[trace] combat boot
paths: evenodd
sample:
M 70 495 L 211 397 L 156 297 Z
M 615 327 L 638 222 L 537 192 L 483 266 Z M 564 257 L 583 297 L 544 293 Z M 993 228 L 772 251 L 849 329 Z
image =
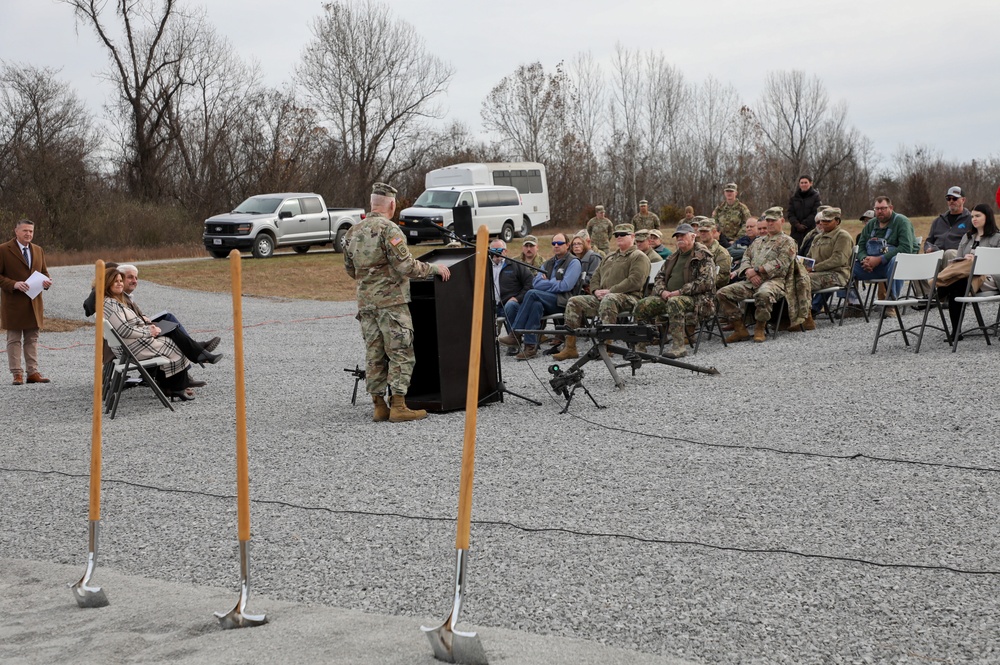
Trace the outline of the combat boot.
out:
M 801 326 L 803 331 L 810 331 L 815 330 L 816 326 L 815 322 L 813 318 L 812 312 L 809 312 Z
M 731 321 L 733 332 L 725 339 L 726 343 L 735 343 L 750 339 L 750 334 L 742 320 L 743 319 L 737 318 Z
M 373 422 L 384 422 L 389 420 L 390 416 L 390 411 L 382 395 L 372 395 L 372 399 L 374 406 Z
M 766 340 L 766 322 L 760 321 L 755 325 L 754 335 L 753 336 L 754 342 L 761 343 Z
M 391 407 L 388 418 L 389 422 L 401 422 L 424 419 L 427 414 L 425 410 L 412 410 L 407 407 L 403 395 L 393 394 L 391 397 Z
M 685 332 L 688 344 L 693 346 L 695 344 L 696 328 L 694 325 L 685 325 Z
M 577 337 L 566 335 L 563 348 L 559 353 L 552 355 L 553 360 L 560 361 L 579 358 L 579 355 L 576 346 Z
M 687 345 L 682 341 L 675 339 L 673 342 L 670 350 L 663 352 L 662 356 L 669 359 L 678 359 L 687 356 Z

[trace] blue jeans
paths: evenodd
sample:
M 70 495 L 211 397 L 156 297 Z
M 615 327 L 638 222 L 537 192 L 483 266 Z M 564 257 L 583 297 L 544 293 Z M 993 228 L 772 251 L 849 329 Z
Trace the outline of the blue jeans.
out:
M 502 304 L 497 303 L 497 315 L 504 317 L 504 326 L 508 334 L 513 334 L 513 324 L 517 317 L 521 304 L 520 302 L 514 301 L 510 301 Z
M 855 263 L 853 270 L 853 275 L 856 281 L 865 281 L 879 279 L 887 279 L 892 272 L 895 262 L 895 255 L 887 262 L 885 260 L 870 272 L 864 270 L 860 262 Z M 900 280 L 893 280 L 890 291 L 892 298 L 897 298 L 902 288 L 903 282 Z
M 516 318 L 513 325 L 514 329 L 525 329 L 536 330 L 540 328 L 542 316 L 561 312 L 564 309 L 558 306 L 558 294 L 539 290 L 531 289 L 527 293 L 519 308 Z M 525 345 L 537 345 L 537 336 L 532 334 L 525 334 L 523 340 Z

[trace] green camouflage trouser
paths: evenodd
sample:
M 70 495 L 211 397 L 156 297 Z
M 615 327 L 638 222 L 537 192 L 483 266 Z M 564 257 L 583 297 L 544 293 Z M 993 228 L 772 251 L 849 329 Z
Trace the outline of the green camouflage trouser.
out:
M 387 385 L 391 387 L 393 394 L 403 395 L 407 393 L 415 363 L 415 357 L 413 349 L 413 326 L 408 306 L 403 304 L 390 306 L 374 310 L 359 311 L 357 318 L 361 325 L 362 333 L 366 346 L 366 384 L 368 393 L 374 395 L 384 395 Z
M 748 281 L 743 281 L 724 287 L 717 292 L 717 299 L 719 304 L 720 316 L 731 320 L 741 318 L 740 304 L 744 299 L 753 298 L 756 306 L 755 319 L 759 321 L 768 321 L 771 317 L 773 306 L 779 298 L 785 297 L 784 278 L 767 280 L 756 288 Z
M 809 273 L 812 294 L 821 289 L 833 287 L 844 287 L 847 283 L 847 279 L 837 272 L 827 272 Z
M 584 316 L 592 317 L 598 315 L 603 323 L 613 324 L 617 322 L 617 317 L 620 312 L 631 312 L 639 299 L 627 294 L 617 293 L 610 293 L 600 300 L 594 295 L 583 295 L 571 297 L 568 302 L 564 314 L 564 325 L 570 328 L 580 328 Z
M 633 316 L 637 323 L 653 323 L 657 317 L 666 317 L 668 321 L 668 331 L 676 346 L 682 345 L 685 339 L 685 327 L 689 313 L 693 314 L 695 309 L 695 299 L 689 296 L 677 296 L 664 300 L 659 296 L 652 296 L 643 299 L 636 305 Z

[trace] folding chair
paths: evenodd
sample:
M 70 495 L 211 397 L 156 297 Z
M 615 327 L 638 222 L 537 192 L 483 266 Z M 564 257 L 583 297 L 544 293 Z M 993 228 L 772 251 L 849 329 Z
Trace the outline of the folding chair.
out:
M 145 384 L 150 387 L 163 405 L 172 411 L 174 410 L 163 392 L 150 373 L 150 369 L 169 364 L 170 360 L 166 357 L 160 356 L 141 361 L 129 350 L 124 340 L 114 329 L 105 318 L 104 323 L 104 337 L 117 359 L 107 364 L 112 365 L 105 392 L 105 412 L 110 414 L 110 418 L 114 419 L 116 414 L 121 395 L 124 390 L 128 374 L 133 370 L 138 371 Z
M 851 270 L 847 286 L 843 288 L 844 296 L 838 300 L 838 308 L 840 312 L 839 326 L 841 326 L 849 308 L 860 309 L 866 323 L 870 321 L 869 315 L 873 306 L 878 284 L 887 284 L 887 279 L 859 280 L 854 277 L 854 268 L 859 262 L 857 258 L 859 246 L 855 245 L 852 252 Z M 850 296 L 853 292 L 861 304 L 850 303 Z M 862 295 L 859 283 L 864 283 L 867 287 L 864 295 Z
M 775 304 L 777 306 L 770 318 L 765 324 L 765 332 L 776 339 L 779 333 L 779 328 L 786 309 L 786 299 L 781 296 Z M 749 317 L 750 312 L 755 310 L 755 298 L 747 298 L 742 301 L 745 307 L 744 318 Z
M 873 304 L 881 308 L 879 322 L 872 348 L 872 355 L 876 352 L 878 341 L 883 336 L 898 332 L 902 334 L 905 345 L 909 346 L 908 332 L 919 328 L 919 333 L 915 353 L 919 352 L 931 307 L 936 304 L 945 334 L 949 335 L 947 324 L 940 302 L 936 295 L 936 282 L 945 251 L 939 250 L 929 254 L 898 254 L 888 281 L 909 281 L 907 291 L 900 298 L 892 298 L 892 290 L 887 288 L 887 299 L 874 299 Z M 921 325 L 907 328 L 903 320 L 904 307 L 925 304 Z M 900 329 L 881 332 L 887 311 L 890 306 L 894 308 Z M 930 281 L 930 285 L 926 296 L 916 296 L 913 283 L 922 280 Z
M 964 296 L 955 298 L 956 302 L 962 302 L 962 307 L 957 328 L 953 333 L 952 351 L 956 353 L 959 340 L 963 335 L 975 331 L 982 331 L 987 345 L 991 345 L 988 333 L 991 327 L 996 335 L 1000 325 L 1000 309 L 998 309 L 997 318 L 992 325 L 986 326 L 980 308 L 980 304 L 990 302 L 1000 302 L 1000 291 L 981 291 L 976 294 L 972 293 L 973 277 L 983 275 L 993 275 L 1000 274 L 1000 248 L 984 247 L 977 247 L 973 252 L 975 256 L 970 276 Z M 963 330 L 962 326 L 967 308 L 971 304 L 978 323 L 977 327 Z

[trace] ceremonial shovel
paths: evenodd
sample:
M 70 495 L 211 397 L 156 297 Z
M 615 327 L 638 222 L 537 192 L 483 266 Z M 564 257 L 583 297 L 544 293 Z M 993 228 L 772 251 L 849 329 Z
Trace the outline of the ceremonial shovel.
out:
M 462 632 L 455 630 L 459 617 L 465 585 L 466 563 L 469 548 L 476 433 L 479 378 L 483 316 L 489 236 L 486 226 L 480 226 L 477 233 L 475 278 L 472 323 L 466 405 L 466 415 L 460 481 L 456 544 L 455 584 L 452 611 L 443 624 L 435 628 L 422 627 L 431 644 L 436 658 L 446 662 L 473 665 L 487 665 L 488 661 L 477 634 L 473 632 Z
M 237 605 L 229 613 L 215 612 L 223 629 L 259 626 L 267 622 L 266 615 L 249 615 L 244 612 L 249 593 L 249 566 L 250 512 L 245 386 L 241 288 L 241 258 L 239 250 L 233 250 L 229 256 L 231 268 L 233 307 L 237 443 L 236 448 L 237 476 L 237 502 L 240 569 L 240 593 Z
M 96 566 L 100 513 L 101 459 L 101 439 L 103 404 L 102 394 L 103 374 L 103 333 L 104 319 L 103 315 L 105 263 L 99 259 L 95 265 L 96 271 L 96 332 L 94 378 L 89 505 L 88 542 L 88 556 L 87 565 L 84 575 L 77 583 L 69 585 L 79 607 L 84 608 L 108 606 L 109 602 L 101 588 L 90 583 Z

